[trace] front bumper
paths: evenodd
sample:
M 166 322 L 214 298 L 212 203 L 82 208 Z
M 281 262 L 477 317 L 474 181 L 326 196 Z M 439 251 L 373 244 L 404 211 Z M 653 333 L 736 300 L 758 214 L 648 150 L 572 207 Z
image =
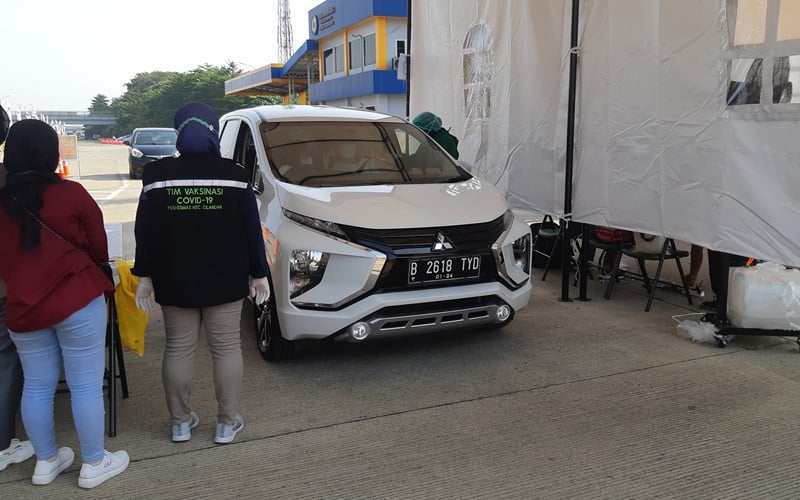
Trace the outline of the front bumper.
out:
M 337 338 L 349 340 L 349 326 L 362 321 L 370 326 L 370 339 L 411 334 L 429 333 L 454 329 L 498 325 L 504 322 L 497 317 L 498 309 L 504 305 L 509 306 L 513 313 L 526 307 L 530 297 L 531 285 L 527 284 L 518 290 L 511 291 L 499 283 L 482 283 L 471 285 L 370 295 L 346 308 L 338 311 L 320 311 L 302 310 L 289 306 L 279 311 L 283 335 L 287 340 Z
M 481 281 L 449 284 L 444 286 L 371 289 L 369 283 L 377 262 L 383 257 L 373 251 L 359 250 L 352 246 L 323 237 L 331 256 L 325 276 L 321 283 L 296 299 L 290 301 L 287 290 L 289 279 L 286 262 L 291 248 L 299 248 L 290 237 L 282 240 L 281 258 L 272 262 L 273 277 L 277 310 L 284 338 L 289 340 L 337 337 L 353 324 L 362 321 L 371 325 L 371 336 L 384 336 L 402 333 L 439 331 L 462 327 L 498 324 L 497 309 L 505 305 L 511 308 L 511 314 L 527 306 L 533 286 L 529 278 L 515 290 L 497 278 L 482 277 Z M 310 307 L 309 304 L 332 304 L 328 307 Z M 304 231 L 299 226 L 291 230 Z M 322 248 L 312 243 L 312 248 Z

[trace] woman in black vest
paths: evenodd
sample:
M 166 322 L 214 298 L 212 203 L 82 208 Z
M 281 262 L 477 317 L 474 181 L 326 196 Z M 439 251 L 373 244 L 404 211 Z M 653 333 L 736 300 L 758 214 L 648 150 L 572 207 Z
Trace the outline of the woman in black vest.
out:
M 256 200 L 245 169 L 231 160 L 220 157 L 218 116 L 207 104 L 189 103 L 177 111 L 174 123 L 178 133 L 177 146 L 180 156 L 161 159 L 145 166 L 142 179 L 143 185 L 135 222 L 136 252 L 133 274 L 139 277 L 135 301 L 142 310 L 153 310 L 151 291 L 162 308 L 165 323 L 166 341 L 161 374 L 172 425 L 172 441 L 187 441 L 200 420 L 190 407 L 193 359 L 202 324 L 205 328 L 212 357 L 214 385 L 218 406 L 215 443 L 230 443 L 244 426 L 244 420 L 238 411 L 243 369 L 240 334 L 240 318 L 244 298 L 251 294 L 259 304 L 269 298 L 266 255 Z

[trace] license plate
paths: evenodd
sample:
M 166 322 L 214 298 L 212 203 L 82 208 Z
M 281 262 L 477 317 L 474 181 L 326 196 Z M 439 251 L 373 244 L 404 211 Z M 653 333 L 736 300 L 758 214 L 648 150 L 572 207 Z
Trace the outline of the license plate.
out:
M 468 256 L 434 257 L 430 258 L 410 259 L 408 265 L 408 283 L 420 283 L 462 279 L 477 278 L 480 274 L 480 269 L 481 257 L 476 255 Z

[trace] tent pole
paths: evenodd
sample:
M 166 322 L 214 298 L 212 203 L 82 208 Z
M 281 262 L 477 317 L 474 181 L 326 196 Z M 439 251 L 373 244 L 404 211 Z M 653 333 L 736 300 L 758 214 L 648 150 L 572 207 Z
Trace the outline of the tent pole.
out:
M 569 290 L 571 256 L 572 252 L 571 243 L 571 231 L 570 224 L 572 217 L 572 198 L 574 131 L 578 53 L 579 0 L 572 0 L 571 25 L 570 60 L 567 127 L 564 204 L 564 217 L 560 222 L 562 226 L 561 237 L 562 265 L 562 292 L 561 301 L 570 301 Z
M 407 29 L 406 52 L 405 56 L 410 56 L 411 52 L 412 16 L 412 0 L 407 0 Z M 411 62 L 409 57 L 406 61 L 407 62 L 406 71 L 406 79 L 404 80 L 406 88 L 406 103 L 405 118 L 410 120 L 410 66 Z

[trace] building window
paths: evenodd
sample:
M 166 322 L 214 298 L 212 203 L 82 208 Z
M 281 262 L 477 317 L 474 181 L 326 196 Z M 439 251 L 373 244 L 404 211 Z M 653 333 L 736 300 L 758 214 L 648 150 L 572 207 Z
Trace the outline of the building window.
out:
M 360 69 L 364 64 L 363 39 L 360 35 L 356 39 L 349 42 L 349 69 Z
M 727 0 L 728 42 L 727 58 L 729 80 L 726 99 L 727 106 L 742 109 L 767 109 L 775 111 L 786 111 L 800 108 L 791 104 L 800 104 L 800 0 Z M 747 108 L 740 108 L 746 105 L 761 105 Z M 766 86 L 761 82 L 769 82 Z
M 334 48 L 335 56 L 335 63 L 336 73 L 344 73 L 344 45 L 338 45 Z
M 465 112 L 468 120 L 484 120 L 490 118 L 491 102 L 490 89 L 493 70 L 493 59 L 492 48 L 493 40 L 491 30 L 484 22 L 471 27 L 467 34 L 463 46 L 463 69 Z
M 375 32 L 367 35 L 363 37 L 364 49 L 364 66 L 376 65 L 376 37 Z
M 399 57 L 401 54 L 405 54 L 406 52 L 406 40 L 396 40 L 396 50 L 395 57 Z
M 324 75 L 332 75 L 335 71 L 334 58 L 333 53 L 333 49 L 326 49 L 323 53 L 323 60 L 324 72 L 323 70 Z
M 323 72 L 325 76 L 333 75 L 344 72 L 344 45 L 342 44 L 323 50 Z
M 364 67 L 376 64 L 376 42 L 375 33 L 365 35 L 350 35 L 356 37 L 349 42 L 350 57 L 349 64 L 349 69 L 360 69 Z

